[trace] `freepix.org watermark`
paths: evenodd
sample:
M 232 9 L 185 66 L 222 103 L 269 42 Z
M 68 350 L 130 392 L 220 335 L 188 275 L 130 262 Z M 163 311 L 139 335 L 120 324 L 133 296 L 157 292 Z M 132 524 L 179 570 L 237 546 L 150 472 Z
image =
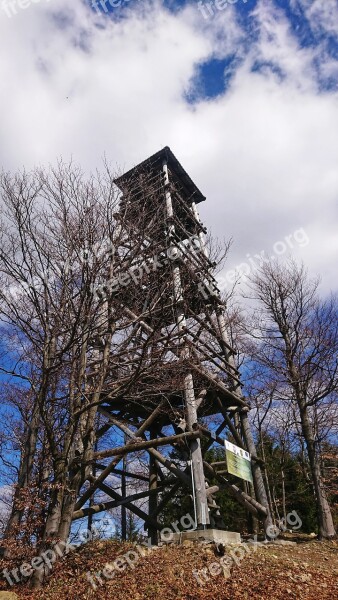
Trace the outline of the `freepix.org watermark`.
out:
M 287 235 L 281 240 L 274 243 L 271 254 L 268 254 L 263 250 L 253 256 L 249 254 L 246 255 L 246 260 L 241 263 L 234 268 L 228 271 L 223 275 L 218 275 L 217 278 L 218 288 L 222 291 L 235 284 L 239 281 L 242 283 L 263 265 L 284 255 L 298 247 L 299 248 L 303 248 L 309 245 L 310 240 L 306 232 L 302 227 L 291 234 Z
M 20 10 L 24 10 L 35 4 L 46 2 L 48 3 L 52 0 L 0 0 L 0 4 L 2 9 L 9 18 L 17 15 Z M 130 2 L 140 2 L 140 0 L 88 0 L 88 4 L 98 13 L 108 13 L 114 9 L 119 8 L 125 5 L 127 6 Z
M 171 245 L 165 250 L 147 259 L 137 261 L 137 264 L 131 265 L 126 271 L 122 270 L 111 279 L 104 283 L 93 286 L 93 291 L 100 296 L 108 295 L 116 292 L 121 288 L 126 287 L 132 283 L 136 284 L 140 284 L 144 276 L 168 266 L 170 262 L 175 262 L 180 258 L 185 257 L 188 253 L 193 254 L 200 250 L 201 246 L 200 240 L 198 236 L 193 236 L 175 245 Z
M 25 562 L 10 571 L 7 569 L 2 570 L 2 575 L 9 585 L 13 586 L 20 583 L 33 575 L 34 571 L 41 570 L 51 570 L 55 562 L 59 559 L 61 559 L 77 548 L 81 544 L 99 539 L 106 532 L 111 534 L 114 524 L 107 514 L 105 517 L 95 522 L 90 529 L 82 528 L 71 544 L 69 540 L 56 542 L 52 547 L 42 552 L 38 555 L 32 558 L 30 562 Z
M 128 568 L 135 569 L 139 560 L 149 555 L 149 554 L 160 547 L 156 546 L 153 546 L 149 537 L 144 543 L 135 545 L 133 549 L 128 551 L 122 555 L 118 556 L 113 563 L 107 563 L 103 569 L 103 570 L 95 573 L 87 572 L 86 576 L 88 581 L 94 590 L 103 585 L 114 577 L 116 573 L 123 571 Z M 187 531 L 196 528 L 195 519 L 188 513 L 180 518 L 181 519 L 171 523 L 170 527 L 163 528 L 160 533 L 160 540 L 166 543 L 173 541 L 174 533 L 180 533 L 181 529 L 177 526 L 180 524 L 183 530 Z
M 141 0 L 89 0 L 91 7 L 99 13 L 103 13 L 101 12 L 107 13 L 111 11 L 113 9 L 122 7 L 124 5 L 128 5 L 130 1 L 131 2 L 135 2 L 135 1 L 139 2 Z
M 251 540 L 250 538 L 249 543 L 238 545 L 231 549 L 229 553 L 224 555 L 219 561 L 214 561 L 208 564 L 205 568 L 198 570 L 194 569 L 192 573 L 200 586 L 203 586 L 209 582 L 210 578 L 219 575 L 223 572 L 226 578 L 229 578 L 231 574 L 231 568 L 235 565 L 239 566 L 246 555 L 257 552 L 258 547 L 256 534 Z M 293 532 L 298 530 L 302 527 L 302 522 L 296 511 L 293 511 L 286 516 L 286 520 L 284 519 L 278 522 L 278 526 L 274 525 L 269 526 L 267 530 L 267 534 L 272 541 L 276 540 L 282 532 L 289 530 Z
M 52 0 L 1 0 L 1 8 L 9 18 L 18 14 L 18 11 L 27 9 L 34 4 L 39 4 L 37 3 L 46 2 L 48 3 Z
M 65 542 L 60 541 L 51 548 L 45 551 L 31 559 L 30 563 L 26 562 L 21 564 L 20 567 L 15 568 L 10 571 L 6 569 L 3 570 L 2 575 L 10 586 L 21 583 L 26 578 L 31 577 L 36 570 L 43 570 L 47 569 L 50 570 L 58 558 L 62 558 L 77 548 L 68 540 Z
M 230 6 L 236 4 L 240 1 L 245 4 L 249 1 L 247 0 L 207 0 L 201 0 L 197 2 L 197 8 L 201 13 L 205 20 L 210 20 L 209 19 L 214 17 L 216 13 L 224 10 Z

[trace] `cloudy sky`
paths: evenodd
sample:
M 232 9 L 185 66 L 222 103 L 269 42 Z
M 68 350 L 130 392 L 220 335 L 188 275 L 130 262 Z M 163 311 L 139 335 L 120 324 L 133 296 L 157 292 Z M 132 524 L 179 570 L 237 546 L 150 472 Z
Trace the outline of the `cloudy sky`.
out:
M 213 234 L 221 238 L 234 238 L 227 269 L 233 268 L 261 253 L 286 255 L 287 247 L 308 265 L 311 272 L 322 274 L 322 292 L 338 288 L 336 273 L 338 242 L 337 224 L 338 198 L 338 0 L 213 0 L 208 2 L 160 0 L 64 0 L 0 0 L 0 104 L 0 163 L 6 170 L 43 164 L 72 156 L 88 171 L 100 166 L 103 155 L 122 169 L 127 169 L 168 144 L 207 198 L 200 210 L 203 220 Z

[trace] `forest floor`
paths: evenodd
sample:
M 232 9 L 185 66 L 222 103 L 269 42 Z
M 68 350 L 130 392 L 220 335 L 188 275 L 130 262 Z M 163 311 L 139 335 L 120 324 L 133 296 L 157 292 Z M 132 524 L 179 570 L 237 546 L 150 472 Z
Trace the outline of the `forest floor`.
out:
M 149 550 L 140 546 L 138 551 L 130 544 L 107 541 L 91 542 L 72 552 L 55 563 L 52 574 L 44 589 L 33 593 L 26 585 L 6 586 L 1 577 L 0 589 L 13 593 L 5 594 L 0 592 L 0 598 L 11 600 L 16 598 L 30 600 L 75 600 L 100 598 L 100 600 L 206 600 L 266 599 L 331 600 L 338 597 L 338 541 L 320 543 L 316 540 L 303 540 L 294 545 L 286 542 L 272 544 L 248 544 L 226 547 L 224 556 L 220 556 L 212 545 L 187 543 L 181 546 L 171 545 Z M 5 561 L 1 561 L 1 572 Z M 124 569 L 119 571 L 117 565 Z

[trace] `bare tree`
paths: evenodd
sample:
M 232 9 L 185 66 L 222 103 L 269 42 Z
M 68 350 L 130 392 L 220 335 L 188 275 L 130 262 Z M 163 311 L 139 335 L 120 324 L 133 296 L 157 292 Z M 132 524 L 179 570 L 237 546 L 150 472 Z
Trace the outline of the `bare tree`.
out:
M 108 423 L 97 429 L 97 412 L 101 404 L 123 396 L 127 390 L 139 400 L 136 383 L 140 377 L 147 377 L 150 393 L 156 386 L 155 366 L 166 351 L 166 336 L 161 339 L 161 351 L 154 354 L 151 335 L 143 340 L 138 321 L 124 311 L 123 297 L 132 295 L 135 303 L 143 292 L 135 273 L 155 250 L 142 233 L 142 223 L 149 234 L 149 211 L 138 214 L 137 236 L 133 223 L 118 206 L 118 199 L 111 172 L 107 168 L 104 175 L 86 179 L 78 168 L 60 163 L 57 169 L 15 175 L 3 174 L 0 183 L 4 215 L 1 224 L 0 275 L 0 319 L 5 349 L 0 370 L 19 385 L 15 403 L 22 419 L 22 446 L 12 510 L 5 532 L 6 541 L 22 535 L 23 501 L 35 486 L 36 476 L 43 485 L 45 502 L 41 527 L 35 533 L 39 552 L 59 540 L 66 540 L 69 534 L 75 505 L 80 489 L 91 475 L 95 442 L 113 425 Z M 161 273 L 154 273 L 148 295 L 156 294 L 158 327 L 161 305 Z M 41 570 L 34 574 L 34 586 L 41 585 L 44 575 Z M 156 271 L 145 264 L 144 272 Z M 37 457 L 41 463 L 40 470 L 36 471 Z M 154 228 L 158 221 L 154 213 Z M 148 320 L 152 312 L 147 308 Z
M 332 412 L 336 407 L 336 392 L 338 384 L 338 322 L 337 299 L 332 296 L 327 300 L 321 300 L 318 294 L 318 281 L 310 280 L 304 267 L 290 261 L 285 265 L 272 262 L 264 265 L 252 280 L 253 296 L 259 302 L 252 337 L 256 340 L 255 359 L 260 365 L 265 378 L 276 386 L 274 394 L 275 398 L 289 402 L 295 405 L 302 435 L 305 445 L 315 494 L 320 538 L 331 538 L 335 536 L 335 530 L 322 474 L 320 452 L 321 438 L 318 426 L 318 416 L 325 414 L 329 422 Z

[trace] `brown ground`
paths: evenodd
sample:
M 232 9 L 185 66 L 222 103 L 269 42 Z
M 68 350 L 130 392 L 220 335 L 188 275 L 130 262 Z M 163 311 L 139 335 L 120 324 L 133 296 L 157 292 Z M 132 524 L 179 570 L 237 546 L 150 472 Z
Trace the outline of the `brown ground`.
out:
M 112 563 L 116 558 L 129 550 L 131 546 L 113 542 L 95 542 L 82 547 L 80 551 L 73 552 L 56 564 L 52 575 L 44 590 L 33 593 L 25 586 L 17 586 L 10 591 L 17 593 L 19 598 L 30 600 L 76 600 L 100 598 L 100 600 L 141 600 L 146 599 L 175 600 L 259 600 L 263 599 L 276 600 L 286 599 L 317 600 L 333 600 L 338 597 L 338 541 L 321 543 L 315 540 L 291 545 L 261 545 L 254 550 L 248 546 L 242 561 L 231 569 L 231 577 L 227 579 L 227 571 L 219 573 L 221 556 L 215 556 L 214 550 L 209 546 L 194 545 L 180 546 L 169 546 L 154 550 L 147 556 L 139 559 L 134 569 L 128 568 L 122 572 L 116 573 L 111 580 L 103 579 L 103 583 L 94 590 L 87 579 L 87 572 L 95 573 L 101 571 L 107 563 Z M 200 585 L 193 574 L 193 570 L 199 570 L 207 568 L 208 578 L 204 585 Z M 1 579 L 0 589 L 10 589 L 3 584 Z M 211 576 L 209 568 L 211 564 L 215 574 Z M 1 569 L 5 566 L 2 560 Z

